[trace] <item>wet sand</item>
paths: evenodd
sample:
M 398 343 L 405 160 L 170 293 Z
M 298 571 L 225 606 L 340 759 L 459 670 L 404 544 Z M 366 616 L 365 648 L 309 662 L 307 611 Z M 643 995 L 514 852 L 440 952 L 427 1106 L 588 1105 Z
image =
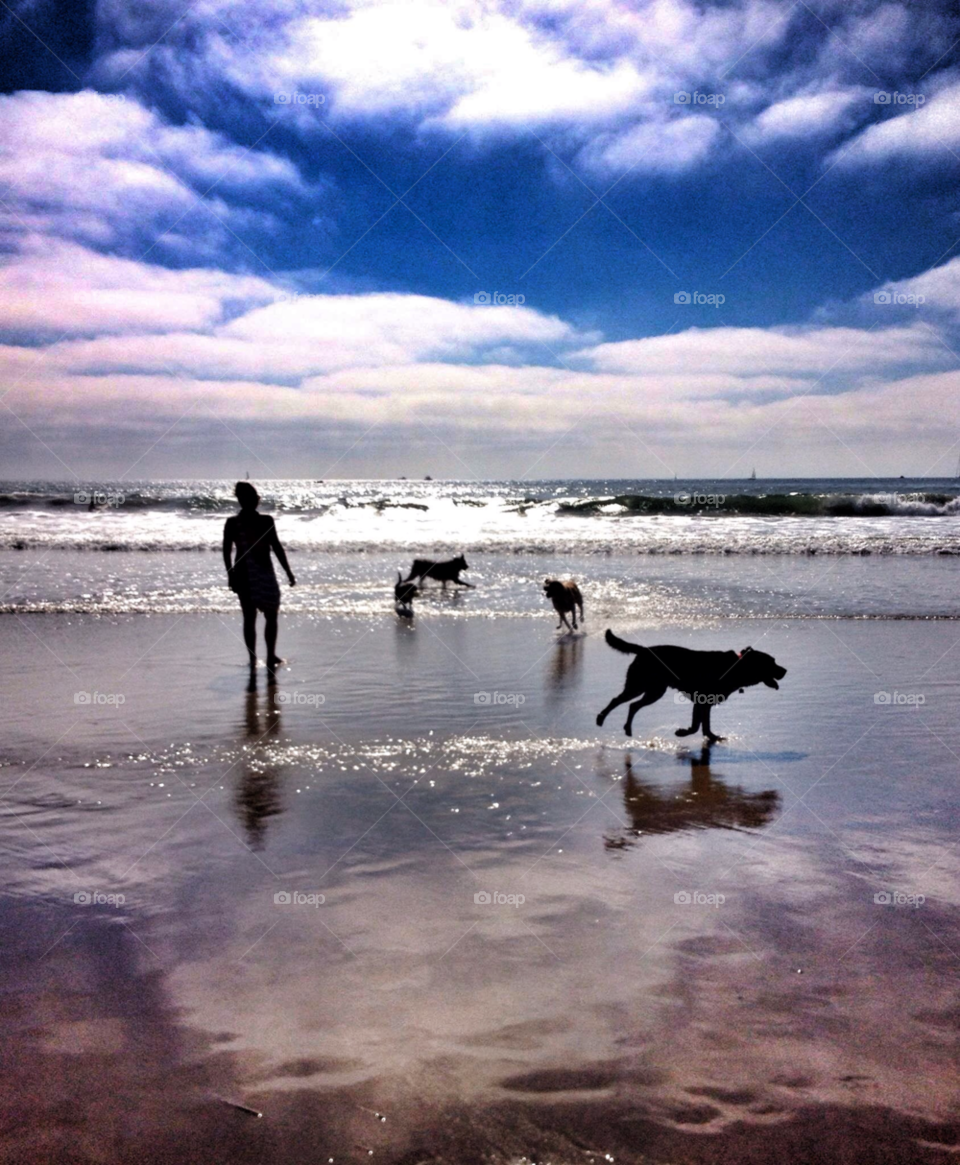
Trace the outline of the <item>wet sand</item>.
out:
M 556 640 L 551 618 L 463 620 L 440 609 L 406 627 L 388 614 L 359 618 L 291 613 L 281 627 L 281 649 L 292 661 L 272 688 L 261 670 L 250 691 L 235 619 L 215 613 L 153 616 L 23 615 L 0 623 L 5 654 L 19 665 L 4 681 L 0 800 L 8 845 L 3 852 L 0 1158 L 21 1162 L 512 1162 L 942 1162 L 958 1145 L 955 1048 L 958 1024 L 957 693 L 960 670 L 951 627 L 925 622 L 716 621 L 711 627 L 661 627 L 652 641 L 711 647 L 762 646 L 790 669 L 779 693 L 754 688 L 714 713 L 728 740 L 707 752 L 672 735 L 691 710 L 668 697 L 637 715 L 635 742 L 624 741 L 620 709 L 598 731 L 592 718 L 621 685 L 626 661 L 606 647 L 589 612 L 586 638 Z M 922 706 L 875 703 L 879 691 L 924 694 Z

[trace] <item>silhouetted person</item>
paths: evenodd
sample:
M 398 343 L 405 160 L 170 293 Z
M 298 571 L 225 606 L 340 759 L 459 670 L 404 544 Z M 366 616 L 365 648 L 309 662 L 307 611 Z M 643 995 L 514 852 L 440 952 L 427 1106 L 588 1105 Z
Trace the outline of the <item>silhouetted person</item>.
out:
M 282 661 L 276 654 L 277 620 L 280 601 L 280 592 L 271 557 L 271 550 L 286 573 L 291 586 L 295 586 L 295 579 L 277 535 L 273 518 L 257 513 L 260 497 L 250 482 L 242 481 L 235 485 L 235 494 L 241 507 L 240 513 L 227 519 L 224 526 L 223 555 L 228 575 L 228 585 L 237 594 L 243 613 L 243 633 L 251 667 L 256 665 L 256 617 L 258 609 L 264 613 L 268 669 L 273 672 Z M 232 560 L 232 551 L 235 546 L 237 555 Z

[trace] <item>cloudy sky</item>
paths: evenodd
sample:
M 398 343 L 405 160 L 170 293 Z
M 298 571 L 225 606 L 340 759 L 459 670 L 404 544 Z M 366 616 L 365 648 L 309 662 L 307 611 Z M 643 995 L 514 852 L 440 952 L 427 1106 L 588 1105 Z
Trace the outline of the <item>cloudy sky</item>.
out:
M 955 4 L 933 0 L 631 0 L 445 0 L 5 0 L 0 6 L 0 444 L 5 478 L 95 479 L 222 475 L 283 476 L 707 476 L 954 475 L 960 455 L 960 24 Z

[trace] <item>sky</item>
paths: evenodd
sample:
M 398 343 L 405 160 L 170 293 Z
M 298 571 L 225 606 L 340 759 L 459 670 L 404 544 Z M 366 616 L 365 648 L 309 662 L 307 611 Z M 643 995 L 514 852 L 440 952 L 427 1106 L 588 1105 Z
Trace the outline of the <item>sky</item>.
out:
M 700 0 L 467 0 L 151 0 L 2 0 L 0 13 L 0 477 L 70 481 L 197 477 L 674 477 L 955 475 L 960 447 L 960 13 L 940 0 Z

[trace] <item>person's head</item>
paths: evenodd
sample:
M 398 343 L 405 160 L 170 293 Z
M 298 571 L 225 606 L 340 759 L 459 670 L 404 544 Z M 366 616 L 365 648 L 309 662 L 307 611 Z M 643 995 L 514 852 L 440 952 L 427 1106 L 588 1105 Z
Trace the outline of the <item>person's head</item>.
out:
M 251 511 L 256 510 L 259 504 L 260 498 L 258 493 L 253 485 L 246 481 L 240 481 L 236 483 L 234 492 L 242 511 Z

